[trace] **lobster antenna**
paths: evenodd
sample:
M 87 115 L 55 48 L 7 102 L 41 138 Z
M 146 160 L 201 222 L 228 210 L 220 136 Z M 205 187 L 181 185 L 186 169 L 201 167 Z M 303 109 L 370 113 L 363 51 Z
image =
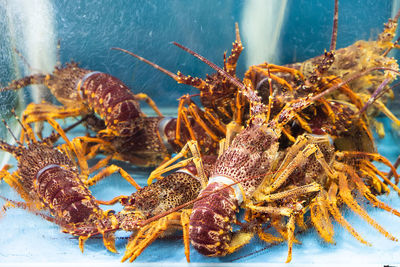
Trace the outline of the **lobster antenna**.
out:
M 241 43 L 241 40 L 239 31 L 239 27 L 238 22 L 235 22 L 235 33 L 236 41 L 239 43 Z
M 336 50 L 337 35 L 338 29 L 338 0 L 335 0 L 334 16 L 333 21 L 333 27 L 331 40 L 330 51 L 332 51 Z
M 371 96 L 362 108 L 359 110 L 358 115 L 361 116 L 361 114 L 365 112 L 367 108 L 371 105 L 386 91 L 385 89 L 386 85 L 390 82 L 390 78 L 386 78 L 378 87 L 373 93 Z
M 313 102 L 321 98 L 334 91 L 348 83 L 353 80 L 357 79 L 366 74 L 376 70 L 384 70 L 392 72 L 398 74 L 396 75 L 400 75 L 400 72 L 392 68 L 386 67 L 372 67 L 370 68 L 358 73 L 355 73 L 347 78 L 341 82 L 316 95 L 310 98 L 309 100 Z
M 61 66 L 60 51 L 61 44 L 59 43 L 61 43 L 60 39 L 58 39 L 56 49 L 57 49 L 56 58 L 56 66 L 59 67 Z
M 172 42 L 172 43 L 180 48 L 185 51 L 194 56 L 200 60 L 208 65 L 216 71 L 222 76 L 226 77 L 233 85 L 237 86 L 240 90 L 249 100 L 255 104 L 256 105 L 252 105 L 251 110 L 253 114 L 258 114 L 262 113 L 265 109 L 265 107 L 261 102 L 261 98 L 254 91 L 247 87 L 242 83 L 238 80 L 212 62 L 205 58 L 199 54 L 180 44 L 176 42 Z
M 21 59 L 28 68 L 32 73 L 33 69 L 32 67 L 23 55 L 17 48 L 13 48 L 14 51 Z
M 19 146 L 23 146 L 23 145 L 16 137 L 10 128 L 7 123 L 3 118 L 2 121 L 5 126 L 13 138 Z
M 11 112 L 12 114 L 20 125 L 23 130 L 24 135 L 30 143 L 33 139 L 33 141 L 36 141 L 35 138 L 30 136 L 29 133 L 33 133 L 33 132 L 29 125 L 26 126 L 30 128 L 28 129 L 24 126 L 19 118 L 16 113 L 14 109 L 11 109 Z
M 113 50 L 118 50 L 128 54 L 140 60 L 141 61 L 146 63 L 156 69 L 160 71 L 169 76 L 175 80 L 179 82 L 179 76 L 169 71 L 154 63 L 146 59 L 131 52 L 127 50 L 121 48 L 115 47 L 110 48 Z

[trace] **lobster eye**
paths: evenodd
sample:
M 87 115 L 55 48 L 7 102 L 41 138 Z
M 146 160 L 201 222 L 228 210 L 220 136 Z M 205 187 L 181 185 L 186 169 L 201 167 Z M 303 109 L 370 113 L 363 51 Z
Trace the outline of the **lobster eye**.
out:
M 135 198 L 133 197 L 123 197 L 125 198 L 121 198 L 120 201 L 121 205 L 125 206 L 129 206 L 127 205 L 131 206 L 135 204 Z
M 107 216 L 114 215 L 116 213 L 115 210 L 108 210 L 106 211 L 105 212 Z

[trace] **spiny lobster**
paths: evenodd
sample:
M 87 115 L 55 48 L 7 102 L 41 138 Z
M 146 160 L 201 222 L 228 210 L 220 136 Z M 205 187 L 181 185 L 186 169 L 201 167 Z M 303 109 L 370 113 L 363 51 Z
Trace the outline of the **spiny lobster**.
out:
M 76 163 L 70 146 L 64 144 L 56 148 L 52 144 L 60 137 L 54 134 L 38 142 L 30 126 L 21 123 L 26 136 L 27 146 L 17 140 L 17 147 L 0 140 L 0 149 L 10 153 L 18 160 L 18 169 L 12 173 L 7 172 L 10 166 L 6 165 L 0 172 L 0 177 L 18 193 L 25 202 L 19 202 L 8 200 L 8 206 L 16 206 L 30 210 L 44 218 L 61 226 L 63 231 L 79 237 L 79 246 L 83 252 L 85 241 L 93 235 L 102 234 L 105 247 L 112 252 L 116 252 L 114 232 L 109 230 L 115 228 L 117 220 L 113 212 L 103 211 L 98 205 L 97 201 L 88 188 L 92 184 L 101 179 L 106 175 L 112 173 L 114 168 L 120 168 L 112 165 L 88 180 L 89 170 L 87 165 L 78 160 L 79 168 Z M 70 142 L 76 153 L 83 150 L 80 140 L 76 139 Z M 139 189 L 140 188 L 128 174 L 120 173 Z M 45 215 L 43 211 L 49 212 L 51 216 Z
M 106 129 L 101 133 L 105 135 L 122 136 L 130 136 L 142 128 L 141 118 L 145 116 L 141 111 L 138 102 L 140 100 L 146 100 L 159 116 L 163 116 L 150 98 L 144 94 L 133 94 L 129 88 L 120 80 L 108 74 L 96 71 L 80 68 L 77 63 L 72 62 L 62 66 L 56 66 L 52 74 L 36 74 L 12 81 L 8 86 L 1 89 L 1 91 L 10 90 L 16 90 L 32 84 L 42 84 L 49 88 L 51 92 L 63 106 L 62 108 L 46 103 L 29 105 L 26 110 L 23 119 L 23 123 L 30 123 L 35 121 L 50 120 L 57 118 L 64 118 L 90 114 L 94 112 L 104 119 Z
M 288 102 L 273 119 L 269 119 L 270 111 L 266 105 L 262 104 L 261 99 L 252 89 L 242 84 L 223 70 L 178 43 L 181 48 L 198 57 L 226 77 L 241 90 L 251 103 L 251 116 L 247 127 L 239 133 L 220 155 L 212 171 L 208 183 L 199 195 L 200 200 L 195 202 L 190 218 L 189 237 L 194 247 L 201 253 L 208 256 L 221 256 L 233 252 L 250 241 L 253 234 L 243 230 L 236 233 L 232 237 L 230 224 L 236 221 L 235 213 L 241 205 L 247 212 L 247 220 L 270 224 L 289 242 L 288 261 L 290 261 L 296 223 L 301 225 L 303 216 L 310 209 L 312 223 L 325 241 L 332 242 L 333 232 L 330 221 L 330 215 L 361 242 L 368 244 L 341 215 L 338 207 L 343 203 L 366 220 L 380 232 L 392 240 L 397 240 L 370 217 L 354 198 L 352 190 L 358 191 L 375 206 L 399 216 L 399 212 L 376 198 L 376 194 L 388 191 L 387 182 L 400 194 L 400 189 L 383 175 L 369 160 L 381 161 L 395 171 L 393 167 L 387 159 L 377 153 L 359 150 L 351 151 L 340 151 L 332 144 L 329 136 L 322 132 L 320 136 L 314 136 L 306 133 L 297 135 L 294 144 L 285 148 L 280 147 L 280 140 L 283 127 L 289 124 L 301 112 L 319 105 L 318 100 L 349 82 L 365 73 L 359 73 L 325 90 L 315 85 L 314 93 Z M 365 120 L 355 111 L 347 119 L 352 121 L 347 126 L 356 125 L 358 120 Z M 260 230 L 258 235 L 268 241 L 272 239 Z M 334 101 L 324 100 L 329 105 L 335 105 Z M 328 122 L 332 124 L 332 118 L 327 114 Z M 280 225 L 287 218 L 286 227 Z M 388 68 L 381 68 L 388 71 L 399 72 Z M 366 130 L 363 126 L 367 122 L 361 124 L 361 131 Z M 367 69 L 372 72 L 378 68 Z M 330 58 L 330 52 L 325 57 Z M 384 181 L 379 180 L 380 175 Z M 234 184 L 238 186 L 228 187 Z
M 214 127 L 209 125 L 206 129 L 193 118 L 189 117 L 181 118 L 164 118 L 153 101 L 145 93 L 133 94 L 129 88 L 116 78 L 107 74 L 78 67 L 77 63 L 72 62 L 63 67 L 57 66 L 52 74 L 36 74 L 11 82 L 9 86 L 0 90 L 15 90 L 33 84 L 44 84 L 50 89 L 52 93 L 63 106 L 59 107 L 49 103 L 33 104 L 28 105 L 22 117 L 25 124 L 38 121 L 47 121 L 57 130 L 68 144 L 69 140 L 58 123 L 55 119 L 79 116 L 86 116 L 88 126 L 97 132 L 97 138 L 87 137 L 82 137 L 80 141 L 92 144 L 88 157 L 96 155 L 99 151 L 110 154 L 112 158 L 127 161 L 140 166 L 157 166 L 173 153 L 180 150 L 183 145 L 189 140 L 195 139 L 202 143 L 203 153 L 208 154 L 216 154 L 218 142 L 223 135 L 219 134 L 209 135 L 206 130 L 216 131 Z M 158 117 L 148 117 L 141 111 L 138 100 L 145 100 L 157 112 Z M 100 115 L 99 119 L 95 114 Z

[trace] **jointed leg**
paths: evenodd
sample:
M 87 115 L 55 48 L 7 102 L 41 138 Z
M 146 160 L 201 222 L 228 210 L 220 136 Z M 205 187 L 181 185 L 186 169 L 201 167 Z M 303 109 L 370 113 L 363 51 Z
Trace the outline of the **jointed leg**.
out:
M 351 166 L 347 165 L 345 165 L 345 169 L 353 171 L 350 173 L 353 174 L 349 177 L 352 179 L 356 186 L 359 191 L 363 194 L 365 198 L 371 202 L 373 206 L 375 206 L 379 208 L 387 211 L 399 217 L 400 217 L 400 212 L 381 201 L 373 194 L 372 194 L 370 190 L 364 183 Z
M 195 163 L 199 178 L 203 188 L 206 186 L 208 180 L 204 172 L 203 164 L 202 164 L 200 152 L 197 142 L 192 140 L 187 142 L 180 152 L 172 158 L 161 165 L 151 173 L 148 179 L 148 184 L 152 183 L 153 179 L 170 170 L 181 167 L 186 166 L 191 160 Z M 192 157 L 188 159 L 179 162 L 171 166 L 170 165 L 179 159 L 186 156 L 189 151 L 192 153 Z
M 271 185 L 266 184 L 270 180 L 265 178 L 263 182 L 259 188 L 259 189 L 254 192 L 253 196 L 257 199 L 272 192 L 273 192 L 281 186 L 295 169 L 306 162 L 310 156 L 315 155 L 315 158 L 328 174 L 329 175 L 333 174 L 329 167 L 324 158 L 322 153 L 316 143 L 321 142 L 328 142 L 329 140 L 325 138 L 316 138 L 311 136 L 303 135 L 298 138 L 298 139 L 294 145 L 289 149 L 283 162 L 276 173 L 274 175 L 271 180 L 273 181 Z M 303 149 L 300 151 L 298 150 Z
M 284 79 L 277 76 L 271 73 L 271 72 L 268 68 L 268 66 L 263 66 L 257 65 L 259 66 L 251 66 L 248 71 L 249 72 L 260 72 L 266 76 L 271 78 L 273 80 L 289 89 L 289 91 L 293 91 L 293 87 Z
M 332 184 L 326 197 L 325 197 L 327 201 L 329 211 L 337 222 L 339 223 L 349 232 L 357 239 L 362 243 L 366 245 L 371 246 L 371 244 L 364 240 L 352 226 L 348 222 L 341 214 L 339 209 L 337 206 L 337 201 L 336 194 L 337 196 L 338 186 L 334 183 L 332 183 Z M 324 191 L 321 192 L 325 193 Z
M 333 226 L 331 222 L 326 200 L 322 195 L 321 191 L 316 198 L 310 203 L 310 217 L 313 224 L 320 236 L 327 242 L 333 244 L 333 239 L 334 233 Z
M 27 203 L 32 203 L 33 201 L 30 196 L 29 194 L 22 185 L 18 177 L 18 174 L 14 172 L 15 173 L 10 174 L 7 170 L 9 166 L 10 165 L 5 165 L 0 172 L 0 180 L 3 180 L 21 196 L 26 202 Z
M 163 117 L 162 113 L 160 111 L 155 103 L 147 94 L 143 93 L 138 93 L 140 94 L 135 94 L 135 98 L 138 100 L 143 100 L 156 112 L 158 116 Z
M 371 218 L 363 208 L 358 205 L 358 204 L 351 194 L 351 192 L 348 186 L 347 179 L 344 173 L 340 172 L 339 175 L 339 194 L 348 207 L 353 211 L 359 215 L 375 228 L 385 236 L 393 241 L 397 241 L 398 240 L 394 237 L 384 229 L 375 221 Z M 350 175 L 352 175 L 351 172 Z
M 178 220 L 181 212 L 176 212 L 171 214 L 156 221 L 150 223 L 140 228 L 140 229 L 133 239 L 129 241 L 126 247 L 126 251 L 121 261 L 123 262 L 129 259 L 130 262 L 134 261 L 143 251 L 146 248 L 164 232 L 171 225 L 171 221 Z
M 187 262 L 190 262 L 190 250 L 189 231 L 189 225 L 190 219 L 191 209 L 184 209 L 186 210 L 182 210 L 181 217 L 181 223 L 183 230 L 183 243 L 184 241 L 185 254 Z
M 375 153 L 370 153 L 358 151 L 344 151 L 340 152 L 337 152 L 336 155 L 341 159 L 344 157 L 355 157 L 368 158 L 378 162 L 380 162 L 384 164 L 390 168 L 392 172 L 395 177 L 395 179 L 396 185 L 399 181 L 399 176 L 396 170 L 389 160 L 382 156 L 382 155 Z
M 122 177 L 126 180 L 138 190 L 141 188 L 131 176 L 124 170 L 120 167 L 113 164 L 112 164 L 101 171 L 93 177 L 84 183 L 88 186 L 91 186 L 95 184 L 102 179 L 118 171 Z

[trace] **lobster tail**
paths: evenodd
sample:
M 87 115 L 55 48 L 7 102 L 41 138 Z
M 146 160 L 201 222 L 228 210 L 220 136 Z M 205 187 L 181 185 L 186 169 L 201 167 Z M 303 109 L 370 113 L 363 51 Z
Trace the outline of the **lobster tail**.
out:
M 228 187 L 200 200 L 195 203 L 190 217 L 189 236 L 192 244 L 198 252 L 206 256 L 223 256 L 227 254 L 229 245 L 232 237 L 232 230 L 231 223 L 236 220 L 236 212 L 238 209 L 238 201 L 234 190 L 232 187 Z M 227 185 L 220 182 L 215 182 L 209 184 L 201 193 L 199 197 L 222 188 Z
M 99 72 L 90 72 L 82 80 L 83 93 L 88 99 L 88 103 L 105 121 L 107 128 L 111 130 L 116 136 L 131 136 L 141 129 L 140 125 L 142 114 L 140 107 L 135 96 L 126 85 L 122 83 L 119 79 L 107 74 Z

